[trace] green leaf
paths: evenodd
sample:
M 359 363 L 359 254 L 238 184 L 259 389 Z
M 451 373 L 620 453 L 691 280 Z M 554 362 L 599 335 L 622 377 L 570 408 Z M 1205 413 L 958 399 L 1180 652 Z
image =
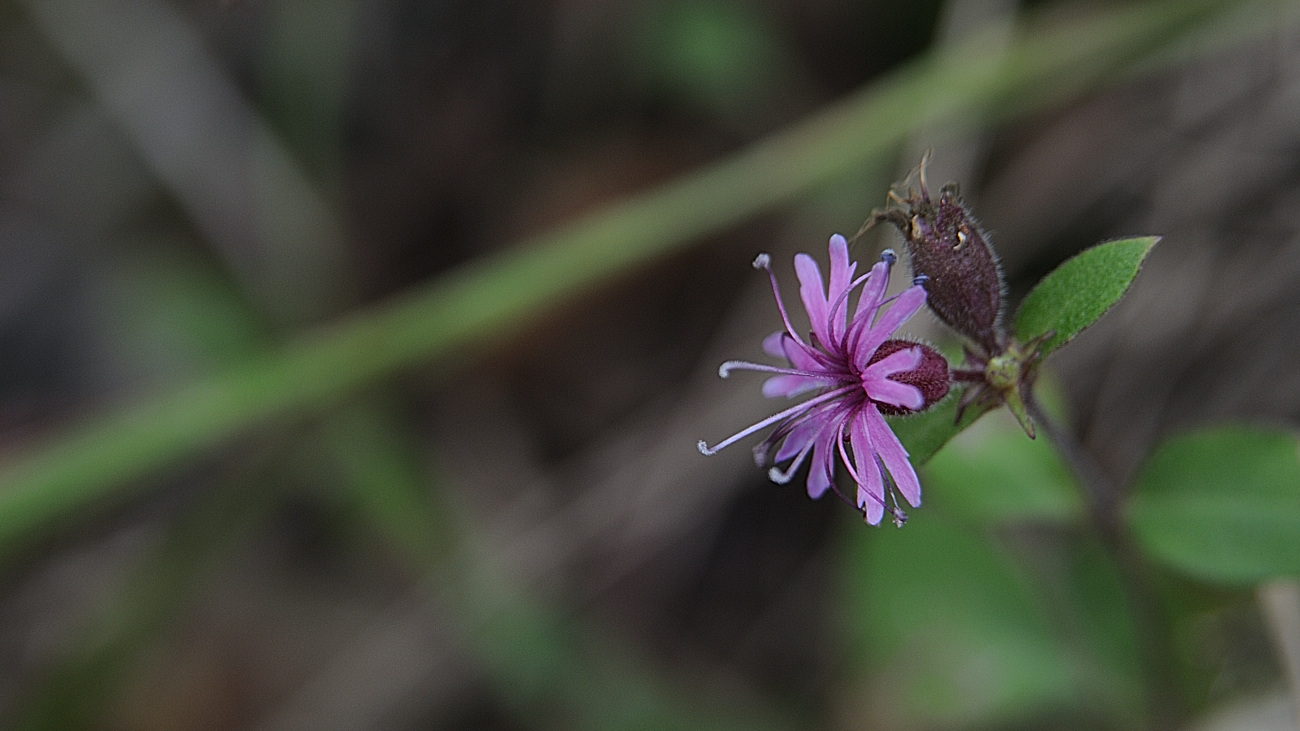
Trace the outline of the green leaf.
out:
M 948 514 L 984 522 L 1024 521 L 1073 522 L 1085 513 L 1078 487 L 1048 439 L 1029 440 L 1006 412 L 998 412 L 953 439 L 949 446 L 930 460 L 922 476 L 926 500 L 930 506 L 941 508 Z
M 996 726 L 1071 702 L 1078 694 L 1070 656 L 1054 635 L 1037 593 L 1012 559 L 989 534 L 941 518 L 933 511 L 918 515 L 902 530 L 878 530 L 864 541 L 859 528 L 851 537 L 847 600 L 849 630 L 856 633 L 854 665 L 865 677 L 848 685 L 854 689 L 850 703 L 861 703 L 861 712 L 881 727 L 910 728 Z
M 959 423 L 956 418 L 960 394 L 954 393 L 924 413 L 912 415 L 888 417 L 889 424 L 907 450 L 914 466 L 924 464 L 951 439 L 972 424 L 993 407 L 973 405 L 967 408 Z
M 1056 332 L 1043 346 L 1041 352 L 1044 356 L 1068 342 L 1096 321 L 1123 297 L 1137 275 L 1146 256 L 1160 237 L 1141 237 L 1113 241 L 1097 245 L 1066 261 L 1040 281 L 1021 304 L 1015 322 L 1015 334 L 1022 343 L 1051 331 Z
M 1139 478 L 1128 506 L 1128 521 L 1139 542 L 1153 557 L 1181 571 L 1205 579 L 1230 583 L 1251 583 L 1281 575 L 1300 575 L 1300 464 L 1295 433 L 1237 426 L 1200 432 L 1171 440 L 1154 453 Z

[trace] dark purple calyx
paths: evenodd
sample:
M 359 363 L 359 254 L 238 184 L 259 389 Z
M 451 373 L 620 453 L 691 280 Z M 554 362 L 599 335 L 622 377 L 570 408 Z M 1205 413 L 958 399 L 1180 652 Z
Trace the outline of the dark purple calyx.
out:
M 888 415 L 906 414 L 926 410 L 947 395 L 950 385 L 950 374 L 947 360 L 935 349 L 922 343 L 899 339 L 891 339 L 882 343 L 870 360 L 868 366 L 904 348 L 920 348 L 922 353 L 921 363 L 913 370 L 896 373 L 888 377 L 891 380 L 916 387 L 921 393 L 925 404 L 919 409 L 913 410 L 905 407 L 875 402 L 881 413 Z
M 893 194 L 892 201 L 900 206 L 877 213 L 876 219 L 893 223 L 905 238 L 913 275 L 927 277 L 928 306 L 943 322 L 990 354 L 999 352 L 1005 337 L 1000 326 L 1004 285 L 999 265 L 986 236 L 962 202 L 955 185 L 944 186 L 937 200 L 932 200 L 923 184 L 919 192 L 912 190 L 906 199 Z

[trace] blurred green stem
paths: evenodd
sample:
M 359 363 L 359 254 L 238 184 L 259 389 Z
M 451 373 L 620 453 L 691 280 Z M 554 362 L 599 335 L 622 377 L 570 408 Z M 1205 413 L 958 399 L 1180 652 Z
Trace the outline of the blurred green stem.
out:
M 384 542 L 440 606 L 450 609 L 502 697 L 523 721 L 559 711 L 579 729 L 639 728 L 788 729 L 772 709 L 701 699 L 640 662 L 589 621 L 579 626 L 564 613 L 528 595 L 460 526 L 462 510 L 448 503 L 419 462 L 409 432 L 397 423 L 396 411 L 377 397 L 350 403 L 302 439 L 304 460 L 327 454 L 323 464 L 294 465 L 336 477 L 344 494 L 339 508 Z M 177 617 L 191 607 L 198 589 L 234 548 L 244 545 L 250 533 L 262 526 L 292 480 L 267 476 L 269 466 L 283 462 L 284 444 L 279 444 L 206 493 L 168 532 L 108 600 L 98 605 L 76 648 L 3 714 L 4 727 L 27 730 L 97 728 L 114 715 L 113 700 L 142 656 Z

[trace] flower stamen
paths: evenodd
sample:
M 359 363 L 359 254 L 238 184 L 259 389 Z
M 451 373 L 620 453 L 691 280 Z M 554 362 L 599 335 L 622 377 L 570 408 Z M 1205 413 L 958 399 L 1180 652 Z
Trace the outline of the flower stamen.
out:
M 735 360 L 725 362 L 720 366 L 718 371 L 720 378 L 728 379 L 732 370 L 745 370 L 804 377 L 820 380 L 828 380 L 831 376 L 824 372 L 818 372 L 772 366 L 744 361 Z M 851 376 L 845 374 L 837 376 L 838 380 L 845 381 L 852 380 Z
M 753 263 L 754 268 L 765 270 L 768 274 L 778 309 L 787 332 L 800 347 L 811 354 L 818 352 L 802 340 L 793 326 L 790 320 L 781 294 L 776 276 L 770 264 L 770 256 L 764 253 L 759 255 Z
M 712 447 L 708 446 L 705 440 L 699 440 L 697 446 L 700 452 L 707 456 L 712 456 L 722 449 L 744 438 L 773 424 L 796 416 L 821 403 L 831 400 L 857 388 L 855 385 L 848 385 L 825 392 L 809 400 L 798 404 L 771 416 L 725 439 Z
M 809 440 L 808 444 L 806 444 L 794 458 L 789 466 L 785 471 L 775 467 L 770 468 L 768 472 L 769 479 L 776 484 L 786 484 L 792 479 L 793 475 L 803 463 L 811 452 L 816 444 L 816 440 Z

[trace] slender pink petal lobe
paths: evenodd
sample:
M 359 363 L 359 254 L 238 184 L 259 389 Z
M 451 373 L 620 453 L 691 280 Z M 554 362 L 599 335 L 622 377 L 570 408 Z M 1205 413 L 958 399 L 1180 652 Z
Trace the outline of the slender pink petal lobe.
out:
M 850 425 L 850 438 L 858 470 L 855 476 L 858 485 L 857 496 L 857 507 L 864 511 L 866 520 L 869 524 L 876 525 L 882 518 L 886 507 L 883 477 L 875 458 L 875 452 L 866 418 L 868 411 L 878 414 L 874 406 L 869 404 L 859 412 Z
M 784 330 L 779 330 L 766 337 L 762 342 L 762 348 L 765 353 L 774 357 L 785 357 L 785 352 L 784 341 L 787 336 Z
M 828 331 L 828 306 L 823 280 L 819 266 L 811 256 L 801 253 L 796 255 L 795 262 L 796 273 L 800 283 L 800 296 L 805 309 L 810 319 L 813 332 L 817 337 L 818 341 L 824 344 L 829 341 Z
M 836 454 L 833 444 L 836 433 L 834 429 L 826 429 L 814 445 L 814 453 L 806 485 L 808 495 L 813 499 L 819 499 L 830 487 L 833 481 L 834 466 Z
M 914 386 L 900 383 L 887 379 L 864 379 L 863 386 L 869 398 L 874 401 L 915 411 L 920 409 L 924 404 L 924 397 L 921 391 Z
M 868 434 L 872 441 L 873 447 L 894 480 L 899 491 L 913 507 L 919 507 L 921 500 L 921 490 L 917 476 L 908 458 L 908 453 L 875 407 L 871 406 L 864 411 Z
M 831 489 L 861 510 L 869 523 L 878 524 L 888 512 L 900 526 L 906 517 L 891 494 L 896 489 L 911 506 L 920 506 L 920 485 L 908 454 L 882 415 L 921 411 L 947 392 L 946 362 L 930 347 L 893 338 L 894 332 L 926 302 L 926 290 L 916 283 L 891 300 L 884 297 L 895 256 L 887 251 L 865 276 L 854 279 L 858 264 L 850 259 L 847 241 L 837 234 L 829 242 L 829 281 L 814 258 L 804 253 L 794 257 L 800 298 L 811 325 L 811 336 L 802 339 L 788 319 L 768 256 L 759 256 L 754 266 L 767 270 L 786 329 L 768 336 L 763 342 L 764 353 L 787 360 L 788 367 L 729 360 L 720 371 L 724 376 L 733 370 L 756 370 L 772 374 L 763 385 L 763 395 L 788 398 L 815 391 L 813 396 L 710 447 L 701 441 L 700 449 L 707 455 L 759 431 L 772 427 L 769 436 L 754 451 L 761 465 L 777 464 L 768 471 L 774 482 L 785 483 L 804 462 L 808 462 L 807 492 L 815 500 Z M 856 485 L 852 499 L 839 491 L 833 478 L 838 461 Z M 860 289 L 855 308 L 849 308 L 854 289 Z M 936 388 L 933 364 L 937 362 L 939 377 Z
M 855 346 L 855 353 L 859 367 L 864 367 L 882 343 L 888 340 L 897 328 L 919 310 L 926 300 L 926 292 L 922 286 L 914 285 L 900 294 L 891 307 L 874 326 L 869 326 L 866 333 Z

